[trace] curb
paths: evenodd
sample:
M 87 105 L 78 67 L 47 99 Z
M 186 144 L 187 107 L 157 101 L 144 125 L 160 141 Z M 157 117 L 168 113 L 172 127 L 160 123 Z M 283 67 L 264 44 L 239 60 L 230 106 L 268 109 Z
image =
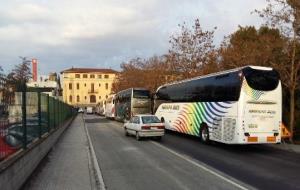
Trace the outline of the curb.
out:
M 99 190 L 106 190 L 102 174 L 100 170 L 100 169 L 96 156 L 91 140 L 88 130 L 85 123 L 85 120 L 82 114 L 83 124 L 84 122 L 84 127 L 88 140 L 89 148 L 90 158 L 92 162 L 92 165 L 94 170 L 96 181 L 96 185 L 97 185 Z

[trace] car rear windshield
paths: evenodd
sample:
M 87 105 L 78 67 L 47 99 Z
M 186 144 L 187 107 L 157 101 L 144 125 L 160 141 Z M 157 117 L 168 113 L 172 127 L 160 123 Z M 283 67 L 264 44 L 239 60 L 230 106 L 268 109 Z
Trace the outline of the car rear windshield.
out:
M 148 90 L 134 90 L 133 93 L 133 98 L 150 98 L 150 94 Z
M 279 83 L 280 78 L 279 77 L 279 73 L 275 70 L 274 69 L 270 70 L 259 70 L 248 67 L 248 68 L 243 69 L 243 73 L 247 81 L 248 85 L 252 88 L 256 90 L 266 91 L 270 91 L 276 89 Z
M 142 120 L 143 124 L 156 123 L 161 123 L 161 121 L 155 116 L 142 116 Z

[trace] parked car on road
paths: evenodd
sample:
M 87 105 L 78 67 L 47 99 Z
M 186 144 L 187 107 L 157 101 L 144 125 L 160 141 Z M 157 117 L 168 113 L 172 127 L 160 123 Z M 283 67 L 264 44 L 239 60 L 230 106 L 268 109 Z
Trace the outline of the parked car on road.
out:
M 131 135 L 135 135 L 137 140 L 140 140 L 142 136 L 143 137 L 155 137 L 159 140 L 161 139 L 165 132 L 165 127 L 163 123 L 154 115 L 147 114 L 139 114 L 141 115 L 136 115 L 132 117 L 129 121 L 124 124 L 124 129 L 126 137 L 127 136 Z
M 84 113 L 84 112 L 83 108 L 79 108 L 78 111 L 78 113 Z
M 86 113 L 89 114 L 93 114 L 93 107 L 87 107 L 86 109 Z

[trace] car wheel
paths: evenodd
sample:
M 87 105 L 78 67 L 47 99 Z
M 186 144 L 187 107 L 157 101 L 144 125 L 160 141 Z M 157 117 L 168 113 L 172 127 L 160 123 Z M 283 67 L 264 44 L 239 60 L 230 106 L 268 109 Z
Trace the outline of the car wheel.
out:
M 125 136 L 129 136 L 128 132 L 126 128 L 124 128 L 125 134 Z
M 136 139 L 137 141 L 141 140 L 141 138 L 138 131 L 137 133 L 136 131 Z
M 200 130 L 200 138 L 203 143 L 208 144 L 210 140 L 209 139 L 209 135 L 208 126 L 206 124 L 202 124 Z

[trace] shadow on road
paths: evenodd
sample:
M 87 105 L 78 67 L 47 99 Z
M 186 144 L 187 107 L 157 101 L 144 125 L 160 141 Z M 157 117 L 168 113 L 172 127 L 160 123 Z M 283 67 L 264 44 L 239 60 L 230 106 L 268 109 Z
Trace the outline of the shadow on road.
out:
M 271 155 L 275 153 L 284 152 L 284 154 L 290 154 L 294 156 L 295 156 L 295 153 L 290 151 L 276 148 L 276 146 L 282 146 L 280 145 L 275 145 L 277 144 L 272 145 L 268 144 L 268 145 L 261 144 L 255 145 L 257 144 L 238 145 L 234 145 L 226 144 L 215 142 L 210 142 L 210 144 L 206 145 L 202 144 L 200 138 L 195 136 L 185 134 L 176 132 L 174 131 L 166 130 L 166 134 L 176 137 L 178 137 L 191 141 L 195 143 L 199 143 L 199 146 L 207 146 L 228 151 L 235 153 L 244 153 L 242 154 L 251 153 L 249 154 L 254 153 L 267 155 L 269 154 Z M 298 158 L 300 159 L 300 155 L 299 154 Z

